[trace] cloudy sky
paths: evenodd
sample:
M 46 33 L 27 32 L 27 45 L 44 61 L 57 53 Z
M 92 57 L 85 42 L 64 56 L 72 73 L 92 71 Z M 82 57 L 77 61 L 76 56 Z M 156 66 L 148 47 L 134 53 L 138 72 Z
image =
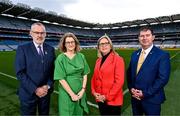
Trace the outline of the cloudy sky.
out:
M 164 16 L 176 14 L 180 14 L 180 0 L 10 0 L 13 4 L 22 3 L 29 5 L 31 8 L 38 7 L 43 9 L 46 11 L 53 11 L 60 15 L 61 14 L 66 15 L 66 16 L 71 18 L 94 23 L 102 23 L 100 24 L 109 23 L 113 23 L 117 22 L 130 21 L 138 19 L 152 18 L 162 16 Z

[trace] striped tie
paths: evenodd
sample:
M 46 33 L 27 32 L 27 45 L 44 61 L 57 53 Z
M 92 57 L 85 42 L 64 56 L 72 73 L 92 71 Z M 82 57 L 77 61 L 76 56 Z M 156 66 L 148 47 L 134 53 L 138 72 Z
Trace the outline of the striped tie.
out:
M 39 49 L 39 53 L 38 53 L 41 57 L 43 60 L 43 55 L 44 55 L 42 51 L 40 44 L 38 47 Z
M 140 55 L 138 62 L 136 74 L 138 74 L 139 71 L 144 61 L 145 51 L 143 50 Z

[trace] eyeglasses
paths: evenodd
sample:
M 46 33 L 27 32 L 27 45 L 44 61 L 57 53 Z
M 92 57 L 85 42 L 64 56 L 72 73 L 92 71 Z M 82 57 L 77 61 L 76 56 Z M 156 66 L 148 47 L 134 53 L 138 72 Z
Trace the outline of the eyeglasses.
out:
M 99 46 L 106 46 L 110 44 L 109 42 L 104 42 L 106 43 L 99 43 Z
M 71 44 L 75 44 L 75 41 L 68 41 L 70 42 L 65 42 L 65 44 L 70 45 Z
M 43 35 L 47 32 L 41 32 L 31 31 L 34 33 L 38 35 L 41 34 L 39 35 Z

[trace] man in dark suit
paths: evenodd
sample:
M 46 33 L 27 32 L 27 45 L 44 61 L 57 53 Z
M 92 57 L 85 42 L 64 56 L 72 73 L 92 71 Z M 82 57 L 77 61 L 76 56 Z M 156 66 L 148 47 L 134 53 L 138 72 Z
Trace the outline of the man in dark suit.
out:
M 54 48 L 44 43 L 46 35 L 46 31 L 45 26 L 41 23 L 36 23 L 32 24 L 30 32 L 30 34 L 33 40 L 32 42 L 22 45 L 18 46 L 16 53 L 16 57 L 15 66 L 17 79 L 20 81 L 20 85 L 18 90 L 18 94 L 20 101 L 20 105 L 21 115 L 36 115 L 37 108 L 38 110 L 39 115 L 48 115 L 49 113 L 50 97 L 50 93 L 52 93 L 53 89 L 53 81 L 54 63 L 55 55 Z
M 128 83 L 128 87 L 130 92 L 132 96 L 131 100 L 132 104 L 133 115 L 144 115 L 142 114 L 149 115 L 160 115 L 161 109 L 161 104 L 165 101 L 165 97 L 164 88 L 167 83 L 169 79 L 170 73 L 170 58 L 168 53 L 154 46 L 153 43 L 155 37 L 151 28 L 147 27 L 144 27 L 140 29 L 140 30 L 138 38 L 139 38 L 139 42 L 142 48 L 136 51 L 132 54 L 131 59 L 129 66 L 127 75 Z

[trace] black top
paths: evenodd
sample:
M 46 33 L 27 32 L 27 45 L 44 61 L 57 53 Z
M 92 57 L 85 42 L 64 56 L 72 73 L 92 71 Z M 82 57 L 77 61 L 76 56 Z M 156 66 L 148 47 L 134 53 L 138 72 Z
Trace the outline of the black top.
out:
M 102 54 L 102 60 L 100 66 L 101 67 L 104 62 L 111 52 L 111 50 L 109 53 L 103 56 Z

